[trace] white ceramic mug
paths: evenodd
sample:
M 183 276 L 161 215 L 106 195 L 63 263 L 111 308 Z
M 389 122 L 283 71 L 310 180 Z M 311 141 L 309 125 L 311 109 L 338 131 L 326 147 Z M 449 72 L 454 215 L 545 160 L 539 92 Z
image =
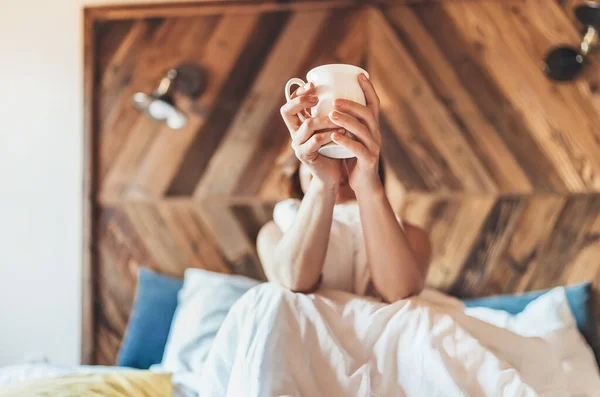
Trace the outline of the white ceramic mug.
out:
M 351 100 L 366 106 L 366 100 L 363 92 L 358 82 L 358 76 L 362 73 L 369 77 L 368 73 L 363 69 L 353 65 L 341 64 L 330 64 L 320 66 L 313 69 L 308 72 L 306 77 L 308 82 L 312 82 L 315 87 L 316 91 L 315 95 L 319 98 L 319 102 L 315 107 L 311 108 L 311 117 L 328 116 L 330 112 L 335 109 L 333 103 L 336 98 Z M 332 142 L 323 146 L 319 149 L 319 154 L 327 157 L 341 159 L 354 157 L 354 155 L 346 149 Z M 285 87 L 285 95 L 287 101 L 291 100 L 291 88 L 296 85 L 302 86 L 307 83 L 298 78 L 292 78 L 287 83 Z M 297 114 L 302 122 L 306 118 L 301 114 Z M 353 137 L 349 132 L 347 135 Z

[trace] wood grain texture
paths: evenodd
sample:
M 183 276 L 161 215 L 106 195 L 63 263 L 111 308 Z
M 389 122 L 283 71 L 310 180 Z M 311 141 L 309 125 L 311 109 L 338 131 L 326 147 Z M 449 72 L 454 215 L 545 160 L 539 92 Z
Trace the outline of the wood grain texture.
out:
M 94 78 L 96 74 L 96 45 L 94 20 L 87 11 L 83 13 L 84 51 L 83 79 L 84 89 L 83 119 L 85 132 L 83 144 L 84 162 L 84 172 L 82 206 L 83 229 L 82 238 L 82 287 L 81 360 L 81 364 L 92 364 L 94 360 L 96 323 L 94 315 L 96 311 L 94 305 L 96 288 L 93 249 L 95 242 L 95 226 L 94 222 L 95 206 L 95 193 L 94 174 L 97 170 L 97 165 L 95 161 L 97 157 L 96 149 L 97 135 L 93 132 L 96 131 L 95 93 Z
M 591 66 L 577 82 L 553 85 L 539 70 L 545 51 L 558 43 L 578 43 L 579 29 L 569 10 L 573 2 L 527 0 L 414 3 L 410 5 L 386 2 L 365 4 L 343 0 L 318 2 L 249 2 L 95 8 L 86 12 L 85 32 L 86 220 L 84 271 L 84 363 L 113 364 L 133 305 L 137 271 L 141 266 L 179 277 L 189 266 L 265 279 L 254 245 L 260 227 L 271 219 L 274 203 L 287 197 L 279 182 L 294 170 L 289 135 L 279 115 L 285 81 L 323 63 L 359 64 L 369 72 L 381 98 L 382 151 L 387 169 L 387 192 L 395 211 L 405 220 L 422 226 L 431 234 L 434 250 L 428 285 L 463 297 L 522 291 L 587 280 L 600 281 L 600 74 Z M 151 92 L 168 69 L 187 59 L 196 62 L 208 72 L 208 88 L 196 101 L 176 95 L 176 103 L 190 118 L 185 128 L 175 131 L 136 112 L 130 102 L 135 91 Z
M 421 3 L 426 2 L 463 1 L 465 0 L 293 0 L 289 1 L 273 0 L 190 0 L 186 1 L 174 0 L 130 0 L 130 4 L 122 5 L 89 5 L 87 8 L 96 20 L 105 20 L 112 21 L 138 19 L 161 18 L 188 17 L 221 14 L 226 10 L 231 12 L 244 13 L 292 11 L 338 9 L 371 5 L 390 4 L 396 5 Z M 503 0 L 488 0 L 492 1 L 505 1 Z

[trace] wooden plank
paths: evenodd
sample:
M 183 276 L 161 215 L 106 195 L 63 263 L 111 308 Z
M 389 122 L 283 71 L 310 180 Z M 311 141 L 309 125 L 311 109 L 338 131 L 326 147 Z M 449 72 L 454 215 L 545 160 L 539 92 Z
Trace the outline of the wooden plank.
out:
M 84 133 L 83 142 L 83 166 L 82 229 L 82 281 L 81 364 L 92 364 L 94 357 L 95 344 L 94 331 L 95 327 L 94 316 L 94 265 L 92 251 L 96 236 L 94 232 L 94 214 L 95 200 L 94 177 L 95 167 L 94 158 L 97 147 L 96 140 L 94 133 L 96 124 L 94 104 L 94 84 L 96 71 L 95 66 L 95 43 L 94 39 L 95 33 L 93 20 L 88 12 L 83 12 L 83 22 L 84 47 L 83 49 L 84 63 L 83 67 L 84 71 L 83 82 L 84 87 L 83 126 Z
M 504 253 L 496 265 L 491 268 L 487 283 L 484 293 L 506 293 L 523 292 L 536 268 L 544 265 L 539 263 L 539 257 L 543 250 L 544 245 L 549 235 L 554 228 L 557 219 L 565 203 L 565 199 L 561 196 L 551 195 L 528 195 L 520 197 L 520 205 L 523 207 L 514 232 Z
M 103 254 L 118 263 L 123 262 L 136 262 L 153 269 L 160 270 L 160 263 L 156 261 L 147 247 L 145 240 L 145 235 L 140 233 L 129 216 L 125 204 L 121 202 L 114 205 L 103 205 L 98 209 L 99 215 L 98 221 L 99 233 L 99 244 L 100 250 L 106 247 L 107 253 Z M 155 206 L 155 204 L 148 204 L 148 206 Z M 109 260 L 108 265 L 112 265 Z
M 126 143 L 121 149 L 116 159 L 101 186 L 98 198 L 102 201 L 115 200 L 120 198 L 132 179 L 135 175 L 139 164 L 143 159 L 152 141 L 156 136 L 161 126 L 155 122 L 147 118 L 139 118 L 135 123 L 134 127 L 130 131 L 130 136 Z
M 273 166 L 282 150 L 283 147 L 291 147 L 291 142 L 289 133 L 283 122 L 279 114 L 276 114 L 265 129 L 269 133 L 260 135 L 257 145 L 257 152 L 249 159 L 245 168 L 241 170 L 233 191 L 227 193 L 236 196 L 251 196 L 258 195 L 263 188 L 263 184 L 270 180 L 269 175 L 273 173 L 279 174 L 280 170 Z
M 279 152 L 276 157 L 272 162 L 272 171 L 264 179 L 261 185 L 261 189 L 257 194 L 257 196 L 264 200 L 280 201 L 291 197 L 290 196 L 288 186 L 288 182 L 296 167 L 299 163 L 291 146 L 291 139 L 288 144 L 281 147 Z
M 450 289 L 452 295 L 461 297 L 478 296 L 484 292 L 491 269 L 497 265 L 506 249 L 515 230 L 523 208 L 520 204 L 520 198 L 514 197 L 506 197 L 498 200 L 483 223 L 478 236 L 474 240 L 473 248 L 463 264 L 459 276 Z
M 430 238 L 433 243 L 433 254 L 427 281 L 428 286 L 442 290 L 448 290 L 461 278 L 462 264 L 466 262 L 473 249 L 473 244 L 479 238 L 481 231 L 485 226 L 484 222 L 488 219 L 496 201 L 493 197 L 450 198 L 418 193 L 408 193 L 404 199 L 400 208 L 395 209 L 402 219 L 410 223 L 421 226 L 430 233 Z
M 600 69 L 593 67 L 586 67 L 580 77 L 567 84 L 556 84 L 551 87 L 557 103 L 565 103 L 569 105 L 565 117 L 563 125 L 571 126 L 571 120 L 567 117 L 575 118 L 589 133 L 589 142 L 596 148 L 600 147 Z M 574 19 L 573 12 L 562 12 L 557 6 L 543 7 L 542 12 L 538 14 L 535 7 L 530 6 L 525 8 L 523 14 L 519 14 L 523 23 L 536 26 L 527 33 L 537 45 L 532 50 L 532 56 L 543 58 L 552 46 L 568 44 L 578 49 L 583 36 L 581 24 Z M 579 156 L 575 156 L 584 182 L 597 180 L 598 176 L 589 164 L 581 161 Z M 557 134 L 555 138 L 559 143 L 569 146 L 573 146 L 568 139 L 564 139 L 565 134 L 568 138 L 572 131 L 564 130 L 562 136 Z M 569 20 L 574 20 L 575 29 L 569 24 Z M 558 130 L 558 126 L 552 125 L 553 131 Z M 573 147 L 569 147 L 570 152 L 574 152 Z M 578 127 L 572 126 L 577 133 Z M 592 189 L 596 191 L 600 191 L 597 187 Z
M 296 11 L 314 11 L 340 8 L 357 7 L 366 5 L 389 4 L 409 4 L 427 2 L 432 0 L 324 0 L 320 1 L 310 0 L 296 0 L 285 2 L 274 0 L 263 1 L 259 0 L 218 0 L 214 1 L 208 0 L 199 0 L 195 2 L 182 2 L 176 1 L 163 4 L 152 4 L 152 0 L 148 4 L 140 5 L 136 4 L 105 6 L 88 6 L 97 20 L 122 20 L 163 17 L 168 18 L 187 16 L 187 17 L 220 14 L 226 9 L 231 12 L 240 13 Z M 447 1 L 463 1 L 461 0 L 433 0 L 438 2 Z M 507 1 L 505 0 L 488 0 L 492 1 Z
M 455 72 L 464 88 L 475 101 L 482 114 L 509 148 L 532 184 L 535 191 L 543 192 L 565 191 L 566 187 L 561 179 L 556 166 L 547 158 L 540 146 L 531 135 L 527 124 L 522 115 L 522 110 L 503 93 L 496 80 L 491 74 L 487 66 L 483 64 L 480 52 L 482 44 L 478 42 L 471 44 L 463 35 L 456 22 L 450 18 L 442 7 L 429 7 L 419 6 L 413 8 L 428 31 L 438 44 L 444 55 L 454 67 Z
M 349 19 L 345 28 L 345 34 L 338 43 L 334 51 L 335 57 L 340 62 L 355 65 L 361 65 L 365 62 L 367 46 L 366 40 L 367 40 L 366 28 L 368 21 L 368 7 L 360 10 L 352 10 Z
M 252 249 L 247 240 L 243 229 L 229 210 L 229 206 L 225 203 L 211 200 L 195 202 L 195 211 L 199 214 L 219 243 L 228 263 L 232 263 L 244 256 Z
M 127 170 L 132 175 L 124 175 L 124 180 L 119 178 L 120 168 L 128 164 L 114 164 L 120 161 L 127 161 L 128 155 L 122 153 L 148 145 L 154 135 L 147 132 L 158 130 L 162 123 L 150 121 L 146 116 L 135 110 L 131 103 L 133 94 L 138 91 L 149 92 L 155 89 L 160 80 L 172 65 L 162 61 L 173 59 L 177 56 L 177 46 L 172 44 L 177 42 L 194 21 L 190 20 L 183 22 L 175 19 L 163 22 L 144 43 L 143 49 L 137 54 L 131 54 L 135 62 L 135 67 L 131 78 L 120 82 L 125 85 L 113 102 L 100 101 L 100 105 L 104 104 L 109 109 L 103 109 L 101 113 L 106 115 L 102 121 L 99 133 L 102 137 L 100 148 L 98 179 L 102 190 L 106 190 L 106 195 L 120 195 L 125 185 L 129 183 L 134 174 L 134 170 Z M 142 137 L 134 135 L 138 129 L 142 129 Z M 115 180 L 109 178 L 108 173 L 118 174 L 112 176 Z M 203 43 L 198 43 L 199 49 L 203 47 Z M 99 90 L 99 95 L 106 93 Z M 114 182 L 117 186 L 109 186 Z M 130 55 L 122 54 L 128 58 Z M 111 56 L 108 54 L 102 56 Z
M 263 66 L 249 94 L 245 99 L 223 141 L 219 148 L 212 158 L 208 168 L 203 176 L 194 193 L 195 197 L 204 198 L 214 195 L 223 195 L 234 190 L 239 177 L 244 170 L 252 156 L 256 155 L 258 138 L 261 134 L 268 133 L 265 129 L 282 102 L 283 92 L 281 88 L 298 68 L 299 64 L 306 58 L 308 49 L 329 13 L 320 11 L 298 13 L 292 16 Z M 260 102 L 260 111 L 257 111 L 257 106 Z M 223 169 L 227 169 L 227 173 L 223 173 Z
M 438 99 L 445 105 L 456 124 L 482 163 L 486 170 L 491 176 L 501 192 L 505 193 L 528 192 L 532 191 L 532 185 L 509 149 L 500 138 L 492 125 L 482 114 L 477 105 L 477 99 L 470 96 L 463 86 L 455 70 L 455 65 L 451 64 L 442 52 L 433 38 L 412 10 L 407 7 L 386 7 L 383 12 L 395 29 L 398 38 L 408 50 L 419 69 L 427 80 Z
M 298 69 L 296 76 L 304 79 L 307 72 L 313 68 L 324 64 L 343 63 L 349 63 L 360 65 L 366 53 L 366 18 L 367 16 L 364 9 L 348 8 L 350 9 L 334 9 L 329 12 L 326 20 L 322 22 L 319 31 L 312 40 L 310 48 L 306 50 L 306 56 L 304 61 Z
M 247 95 L 261 69 L 262 63 L 257 61 L 266 58 L 277 40 L 290 15 L 281 13 L 270 13 L 262 15 L 253 32 L 249 34 L 248 43 L 239 57 L 219 95 L 218 100 L 203 127 L 196 135 L 195 139 L 189 146 L 176 174 L 173 178 L 167 192 L 167 196 L 191 196 L 207 167 L 211 158 L 223 139 L 244 99 Z
M 104 76 L 107 71 L 110 67 L 113 60 L 126 37 L 132 37 L 138 35 L 146 21 L 139 21 L 126 20 L 122 21 L 95 22 L 95 39 L 96 51 L 99 56 L 95 65 L 99 76 Z M 128 47 L 131 47 L 132 41 Z
M 111 74 L 111 69 L 115 68 L 120 72 L 124 68 L 125 72 L 122 79 L 117 79 L 122 86 L 118 96 L 111 101 L 104 100 L 107 91 L 98 88 L 97 92 L 98 104 L 102 117 L 99 121 L 98 133 L 102 138 L 98 157 L 99 167 L 97 179 L 99 185 L 101 183 L 127 140 L 135 123 L 141 116 L 131 105 L 131 98 L 136 89 L 144 89 L 141 87 L 154 87 L 160 77 L 160 72 L 157 68 L 158 38 L 172 27 L 173 23 L 163 23 L 152 31 L 151 37 L 147 37 L 145 29 L 138 28 L 130 32 L 132 41 L 144 47 L 135 57 L 127 57 L 127 53 L 117 56 L 110 53 L 99 53 L 98 56 L 105 59 L 108 64 L 114 58 L 113 66 L 106 69 L 105 73 Z M 131 48 L 128 44 L 130 36 L 126 36 L 120 47 Z M 147 66 L 143 70 L 135 71 L 138 62 Z M 148 26 L 145 22 L 135 25 L 141 27 Z M 105 76 L 98 76 L 101 85 Z M 125 60 L 138 61 L 133 65 Z M 101 42 L 101 37 L 96 37 L 96 41 Z M 128 71 L 129 67 L 133 67 L 133 72 Z M 130 82 L 128 76 L 132 76 Z
M 230 273 L 221 253 L 219 248 L 219 244 L 215 236 L 211 234 L 208 228 L 195 210 L 193 203 L 180 201 L 181 202 L 167 202 L 159 203 L 158 208 L 165 225 L 168 229 L 179 249 L 186 257 L 190 267 L 196 267 L 211 271 L 222 273 Z
M 244 230 L 248 239 L 251 243 L 256 242 L 259 232 L 263 225 L 272 220 L 274 205 L 270 204 L 264 205 L 255 205 L 251 206 L 245 205 L 234 205 L 230 206 L 232 212 Z
M 569 190 L 575 192 L 584 192 L 590 189 L 598 191 L 600 187 L 600 147 L 586 120 L 598 120 L 598 114 L 584 111 L 589 107 L 573 87 L 551 83 L 540 71 L 539 64 L 546 35 L 536 31 L 536 26 L 545 25 L 545 31 L 559 31 L 547 27 L 562 26 L 562 34 L 575 35 L 575 31 L 566 19 L 562 10 L 554 2 L 544 2 L 543 8 L 541 2 L 530 2 L 510 7 L 494 3 L 472 3 L 469 7 L 445 4 L 444 8 L 466 37 L 469 45 L 478 48 L 484 64 L 491 72 L 506 96 L 521 108 L 523 117 L 528 124 L 530 131 L 543 150 L 545 155 L 554 163 L 563 181 Z M 538 15 L 537 10 L 542 10 L 544 20 Z M 527 86 L 522 85 L 524 81 L 530 82 Z M 523 19 L 530 22 L 524 25 Z
M 111 332 L 110 328 L 105 327 L 103 322 L 99 322 L 97 341 L 98 347 L 94 354 L 93 362 L 97 365 L 114 366 L 117 359 L 117 353 L 123 336 L 117 332 Z
M 398 40 L 394 31 L 390 26 L 380 10 L 375 9 L 370 11 L 369 32 L 370 49 L 368 66 L 381 99 L 381 108 L 382 112 L 404 142 L 410 145 L 429 139 L 427 151 L 415 145 L 411 148 L 412 154 L 418 153 L 424 158 L 420 162 L 414 161 L 424 168 L 424 175 L 443 175 L 445 179 L 454 177 L 454 183 L 450 185 L 441 180 L 435 181 L 439 184 L 444 184 L 443 188 L 455 189 L 455 183 L 460 180 L 458 189 L 473 193 L 495 193 L 498 188 L 486 170 L 482 162 L 475 154 L 444 106 L 435 96 L 431 88 L 405 48 Z M 431 157 L 431 148 L 441 156 L 437 161 Z M 407 120 L 413 120 L 413 125 L 406 125 Z M 415 131 L 414 124 L 418 124 L 420 130 Z
M 597 252 L 599 248 L 596 233 L 597 218 L 600 213 L 600 197 L 596 195 L 583 195 L 568 198 L 558 217 L 555 225 L 547 240 L 539 257 L 539 263 L 525 288 L 530 289 L 541 289 L 560 285 L 570 279 L 577 279 L 577 273 L 581 272 L 576 267 L 575 276 L 570 276 L 572 267 L 578 265 L 576 259 L 585 263 L 587 255 L 581 256 L 582 250 L 591 248 L 591 252 Z M 595 266 L 599 265 L 598 258 L 595 258 Z
M 212 111 L 222 89 L 259 18 L 259 14 L 237 15 L 224 14 L 214 31 L 211 26 L 203 27 L 201 34 L 188 34 L 184 36 L 192 46 L 188 48 L 182 48 L 182 52 L 188 56 L 188 60 L 199 58 L 198 64 L 207 71 L 209 77 L 207 89 L 197 101 L 185 107 L 178 103 L 182 110 L 189 115 L 189 119 L 185 127 L 177 131 L 164 127 L 153 142 L 139 167 L 133 182 L 125 193 L 126 197 L 135 198 L 141 195 L 162 196 L 168 188 L 184 157 L 188 148 Z M 208 43 L 200 56 L 191 56 L 198 51 L 193 49 L 193 44 L 200 40 L 204 40 L 209 36 Z M 203 26 L 202 22 L 194 25 Z
M 96 245 L 97 259 L 96 283 L 99 292 L 96 296 L 95 307 L 102 309 L 95 312 L 95 318 L 97 325 L 95 334 L 96 342 L 96 354 L 95 363 L 107 365 L 115 365 L 117 353 L 126 328 L 134 297 L 137 271 L 141 263 L 153 267 L 157 266 L 146 261 L 149 256 L 142 239 L 133 228 L 126 214 L 115 207 L 107 207 L 102 210 L 98 225 L 100 238 Z
M 200 203 L 195 203 L 195 208 L 218 241 L 230 268 L 235 274 L 240 274 L 259 279 L 264 279 L 264 274 L 260 265 L 260 261 L 256 253 L 255 241 L 249 241 L 244 229 L 227 203 L 222 201 L 207 200 Z
M 575 257 L 570 264 L 568 273 L 563 277 L 563 281 L 567 284 L 574 284 L 593 279 L 596 287 L 600 281 L 600 210 L 596 208 L 591 210 L 588 214 L 589 223 L 585 223 L 590 226 L 586 230 L 580 246 Z M 593 199 L 598 200 L 598 196 Z
M 161 271 L 171 274 L 179 274 L 190 265 L 168 228 L 156 205 L 148 203 L 125 203 L 120 206 L 126 214 L 138 235 L 143 236 L 143 240 L 152 261 L 160 267 Z
M 102 30 L 108 31 L 104 34 L 98 33 L 96 41 L 101 48 L 98 49 L 98 75 L 100 80 L 98 86 L 100 92 L 98 104 L 99 110 L 99 119 L 104 121 L 111 117 L 112 112 L 121 105 L 123 91 L 127 91 L 127 100 L 131 101 L 130 82 L 140 77 L 135 71 L 139 58 L 145 56 L 145 51 L 148 51 L 148 43 L 162 23 L 156 20 L 142 20 L 133 22 L 127 20 L 129 28 L 125 33 L 121 32 L 122 29 L 115 29 L 115 22 L 103 23 Z M 118 27 L 125 22 L 116 22 Z
M 573 11 L 576 6 L 590 0 L 555 0 L 558 4 L 564 11 L 565 15 L 576 25 L 579 25 L 579 23 L 577 19 L 576 19 Z
M 387 142 L 394 139 L 399 142 L 395 148 L 405 148 L 408 162 L 413 165 L 416 175 L 411 175 L 409 180 L 400 180 L 404 185 L 403 189 L 407 190 L 415 184 L 414 180 L 421 180 L 423 184 L 419 184 L 419 188 L 425 191 L 437 192 L 450 191 L 456 192 L 461 190 L 460 180 L 452 173 L 443 157 L 438 151 L 430 138 L 425 132 L 425 128 L 406 101 L 395 98 L 395 93 L 391 93 L 391 87 L 386 87 L 386 83 L 380 80 L 379 76 L 387 73 L 385 63 L 378 60 L 377 54 L 373 51 L 369 53 L 368 63 L 371 79 L 376 88 L 381 101 L 381 112 L 380 119 L 385 121 L 385 127 L 382 131 Z M 397 177 L 405 177 L 398 169 Z
M 381 150 L 381 155 L 390 165 L 391 172 L 401 184 L 404 191 L 420 192 L 424 192 L 428 190 L 428 186 L 426 182 L 419 171 L 419 166 L 413 160 L 408 149 L 402 140 L 398 138 L 394 129 L 387 119 L 386 114 L 380 115 L 380 129 L 382 137 Z
M 141 54 L 136 64 L 136 78 L 130 83 L 130 89 L 123 91 L 115 105 L 115 116 L 109 116 L 108 121 L 103 127 L 103 153 L 112 153 L 114 159 L 110 164 L 106 164 L 108 159 L 100 158 L 106 170 L 106 177 L 102 180 L 101 193 L 102 197 L 120 196 L 132 188 L 132 183 L 140 165 L 146 156 L 153 142 L 166 128 L 162 122 L 157 122 L 138 112 L 131 105 L 131 98 L 134 92 L 140 90 L 146 92 L 153 90 L 169 68 L 186 59 L 191 51 L 197 51 L 201 53 L 205 43 L 201 41 L 187 51 L 179 46 L 182 41 L 182 37 L 190 36 L 189 40 L 194 40 L 194 32 L 209 33 L 218 19 L 212 18 L 196 20 L 191 19 L 169 20 L 162 24 L 147 46 L 148 50 Z M 123 114 L 125 119 L 130 121 L 124 123 Z
M 435 216 L 431 222 L 431 236 L 434 246 L 430 272 L 426 284 L 447 292 L 461 276 L 462 267 L 459 265 L 466 262 L 474 243 L 481 232 L 487 215 L 491 210 L 495 200 L 491 198 L 474 198 L 469 200 L 465 199 L 456 201 L 452 200 L 448 201 L 450 205 L 447 211 Z

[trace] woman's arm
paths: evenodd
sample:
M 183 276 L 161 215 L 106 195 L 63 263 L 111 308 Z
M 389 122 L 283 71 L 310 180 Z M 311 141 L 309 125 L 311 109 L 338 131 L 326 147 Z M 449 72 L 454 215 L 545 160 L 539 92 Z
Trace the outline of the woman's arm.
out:
M 282 106 L 280 110 L 283 119 L 291 135 L 293 149 L 298 159 L 310 169 L 312 179 L 295 219 L 290 230 L 283 234 L 274 223 L 267 224 L 259 234 L 257 242 L 258 252 L 266 274 L 269 279 L 280 283 L 291 290 L 299 292 L 309 292 L 318 286 L 326 254 L 332 222 L 334 204 L 341 174 L 341 161 L 323 157 L 318 154 L 318 150 L 322 145 L 331 142 L 331 132 L 340 128 L 327 117 L 308 118 L 301 122 L 298 116 L 303 110 L 315 106 L 318 102 L 314 85 L 309 82 L 293 94 L 292 99 Z
M 407 224 L 403 230 L 398 221 L 384 192 L 383 185 L 379 186 L 356 192 L 360 210 L 360 214 L 372 282 L 376 289 L 384 300 L 391 302 L 399 300 L 418 293 L 423 289 L 430 259 L 431 248 L 428 236 L 423 230 Z
M 425 233 L 420 232 L 415 228 L 407 228 L 406 233 L 401 227 L 384 192 L 383 186 L 378 174 L 378 166 L 381 144 L 381 136 L 378 119 L 379 111 L 379 100 L 373 86 L 365 75 L 360 75 L 358 81 L 366 97 L 367 106 L 343 99 L 335 99 L 336 110 L 330 114 L 331 121 L 353 133 L 357 141 L 336 132 L 332 134 L 332 140 L 352 152 L 357 159 L 344 160 L 349 174 L 349 182 L 356 194 L 359 205 L 361 220 L 372 281 L 378 293 L 389 303 L 420 292 L 424 285 L 428 266 L 430 251 L 429 241 Z
M 266 274 L 269 280 L 275 281 L 296 292 L 311 292 L 318 284 L 326 255 L 332 222 L 333 208 L 337 191 L 337 186 L 326 186 L 318 180 L 313 178 L 292 226 L 285 234 L 272 222 L 264 226 L 259 233 L 257 241 L 258 252 Z

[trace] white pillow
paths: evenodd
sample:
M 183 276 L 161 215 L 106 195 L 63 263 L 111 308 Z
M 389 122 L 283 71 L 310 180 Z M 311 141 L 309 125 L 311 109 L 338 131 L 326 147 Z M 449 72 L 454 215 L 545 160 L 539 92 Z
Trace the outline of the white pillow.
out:
M 512 315 L 504 311 L 479 307 L 465 309 L 465 313 L 469 315 L 522 336 L 543 338 L 553 349 L 553 353 L 557 356 L 568 382 L 568 388 L 570 396 L 598 396 L 600 389 L 600 378 L 596 361 L 592 351 L 577 328 L 575 319 L 569 307 L 565 293 L 564 288 L 560 287 L 551 290 L 528 304 L 522 312 L 516 315 Z
M 175 373 L 188 372 L 199 374 L 215 337 L 232 305 L 249 289 L 259 284 L 259 281 L 242 276 L 222 274 L 199 269 L 188 269 L 185 273 L 183 286 L 178 295 L 178 304 L 173 319 L 161 364 L 151 369 Z

